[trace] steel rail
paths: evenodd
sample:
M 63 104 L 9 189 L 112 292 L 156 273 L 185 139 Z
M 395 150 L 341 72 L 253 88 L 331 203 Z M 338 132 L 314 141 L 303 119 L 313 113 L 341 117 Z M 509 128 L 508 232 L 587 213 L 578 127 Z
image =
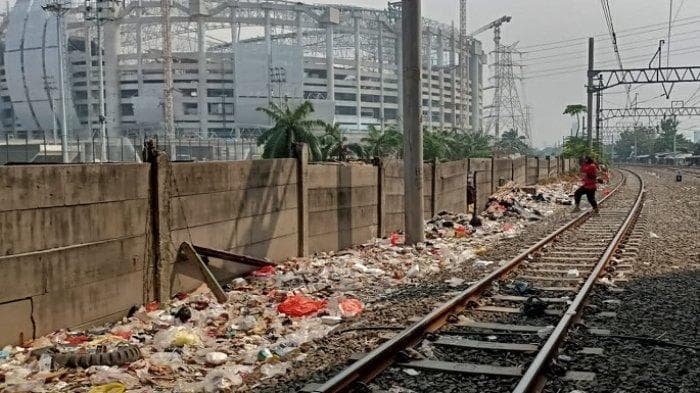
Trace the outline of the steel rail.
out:
M 588 296 L 600 274 L 624 238 L 629 232 L 640 213 L 646 191 L 645 191 L 643 179 L 636 173 L 629 171 L 639 179 L 640 185 L 640 191 L 633 207 L 620 227 L 615 236 L 608 246 L 579 292 L 538 353 L 513 391 L 513 393 L 523 393 L 539 391 L 543 387 L 544 381 L 542 373 L 566 336 L 571 325 L 580 315 L 583 310 L 584 301 Z
M 494 281 L 510 272 L 527 259 L 529 255 L 539 250 L 564 232 L 590 218 L 592 211 L 585 211 L 512 259 L 503 266 L 483 278 L 462 292 L 432 311 L 426 316 L 401 332 L 343 370 L 332 378 L 313 390 L 313 393 L 335 393 L 344 392 L 357 382 L 369 382 L 391 365 L 399 352 L 418 343 L 424 335 L 435 331 L 445 324 L 448 317 L 463 310 L 469 301 L 486 289 Z M 626 178 L 620 170 L 621 180 L 611 192 L 600 201 L 601 205 L 616 193 L 626 183 Z

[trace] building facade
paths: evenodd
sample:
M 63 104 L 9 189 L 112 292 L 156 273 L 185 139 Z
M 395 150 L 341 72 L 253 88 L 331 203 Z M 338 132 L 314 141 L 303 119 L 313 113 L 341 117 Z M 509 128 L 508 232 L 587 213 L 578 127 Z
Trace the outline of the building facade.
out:
M 272 103 L 293 103 L 308 100 L 314 104 L 315 116 L 329 122 L 339 122 L 347 135 L 362 135 L 369 126 L 401 125 L 402 84 L 400 8 L 379 10 L 345 6 L 310 5 L 282 0 L 213 1 L 191 0 L 173 3 L 170 16 L 172 41 L 175 137 L 198 138 L 249 136 L 270 125 L 269 119 L 256 108 Z M 164 77 L 162 16 L 159 2 L 128 1 L 103 1 L 74 7 L 60 19 L 42 10 L 43 0 L 18 0 L 2 24 L 2 62 L 0 70 L 0 120 L 3 134 L 15 138 L 40 138 L 55 134 L 60 125 L 59 107 L 57 22 L 63 26 L 67 123 L 69 138 L 89 138 L 99 132 L 102 119 L 109 136 L 161 133 L 164 128 Z M 469 131 L 481 128 L 484 55 L 480 42 L 470 38 L 465 48 L 459 48 L 459 33 L 454 27 L 425 19 L 423 37 L 424 58 L 422 100 L 426 127 Z M 104 85 L 104 117 L 100 117 L 100 74 Z M 99 51 L 103 54 L 100 68 Z

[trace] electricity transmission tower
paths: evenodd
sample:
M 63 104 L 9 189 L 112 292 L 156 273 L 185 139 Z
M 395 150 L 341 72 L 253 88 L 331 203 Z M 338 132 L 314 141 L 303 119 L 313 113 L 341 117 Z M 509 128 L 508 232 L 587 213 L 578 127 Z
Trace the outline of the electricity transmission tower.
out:
M 529 143 L 531 139 L 528 116 L 524 99 L 524 92 L 522 83 L 521 66 L 514 58 L 520 58 L 523 53 L 515 49 L 517 43 L 509 45 L 499 45 L 496 49 L 496 60 L 493 77 L 494 87 L 493 103 L 488 107 L 489 111 L 487 118 L 487 133 L 493 131 L 494 135 L 499 138 L 502 130 L 506 131 L 513 130 L 519 134 L 526 137 Z

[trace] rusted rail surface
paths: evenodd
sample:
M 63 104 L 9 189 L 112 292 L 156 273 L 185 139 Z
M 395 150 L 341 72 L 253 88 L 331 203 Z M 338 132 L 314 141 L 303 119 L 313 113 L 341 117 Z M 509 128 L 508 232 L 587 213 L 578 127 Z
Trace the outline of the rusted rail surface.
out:
M 315 393 L 327 393 L 346 392 L 356 384 L 369 382 L 394 363 L 398 353 L 419 343 L 428 334 L 436 331 L 446 324 L 448 317 L 464 310 L 469 301 L 477 297 L 495 281 L 505 276 L 515 269 L 531 255 L 549 244 L 556 238 L 565 232 L 580 225 L 592 216 L 592 210 L 579 215 L 538 242 L 499 268 L 437 308 L 421 319 L 346 368 L 322 385 L 310 390 Z M 642 190 L 623 225 L 609 246 L 586 282 L 582 292 L 577 295 L 574 302 L 541 350 L 547 352 L 538 354 L 523 378 L 525 392 L 535 383 L 574 319 L 568 311 L 581 309 L 581 305 L 588 292 L 626 232 L 630 227 L 640 208 L 643 192 Z M 620 170 L 621 180 L 611 192 L 599 202 L 604 203 L 617 193 L 627 180 Z M 638 177 L 643 190 L 642 179 Z

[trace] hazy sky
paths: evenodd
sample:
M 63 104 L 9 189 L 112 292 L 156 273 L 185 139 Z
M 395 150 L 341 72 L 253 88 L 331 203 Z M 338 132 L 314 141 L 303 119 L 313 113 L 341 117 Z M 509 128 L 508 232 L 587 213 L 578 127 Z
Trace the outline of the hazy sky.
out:
M 513 16 L 512 22 L 502 28 L 503 43 L 519 42 L 518 47 L 527 52 L 523 57 L 527 105 L 531 106 L 533 140 L 539 146 L 554 144 L 570 132 L 572 119 L 561 114 L 566 104 L 586 103 L 585 91 L 587 55 L 587 36 L 596 36 L 596 64 L 610 68 L 616 67 L 600 0 L 469 0 L 468 18 L 469 32 L 503 15 Z M 610 0 L 610 6 L 624 67 L 646 67 L 657 48 L 659 39 L 665 39 L 668 33 L 669 0 Z M 670 65 L 700 65 L 700 0 L 673 0 L 674 25 L 672 29 Z M 688 105 L 700 105 L 700 84 L 676 84 L 669 100 L 657 97 L 663 93 L 661 85 L 645 85 L 633 87 L 632 96 L 638 92 L 640 107 L 657 106 L 671 106 L 671 100 L 686 100 L 697 93 L 693 99 L 688 100 Z M 458 0 L 423 0 L 423 16 L 447 23 L 454 21 L 458 25 Z M 604 106 L 609 108 L 625 106 L 624 87 L 605 91 Z M 316 2 L 354 5 L 381 8 L 386 7 L 386 0 L 322 0 Z M 700 129 L 700 118 L 681 118 L 681 129 Z M 489 53 L 493 48 L 493 32 L 485 32 L 478 36 Z M 568 42 L 541 46 L 547 43 L 576 39 Z M 662 64 L 666 63 L 666 48 Z

